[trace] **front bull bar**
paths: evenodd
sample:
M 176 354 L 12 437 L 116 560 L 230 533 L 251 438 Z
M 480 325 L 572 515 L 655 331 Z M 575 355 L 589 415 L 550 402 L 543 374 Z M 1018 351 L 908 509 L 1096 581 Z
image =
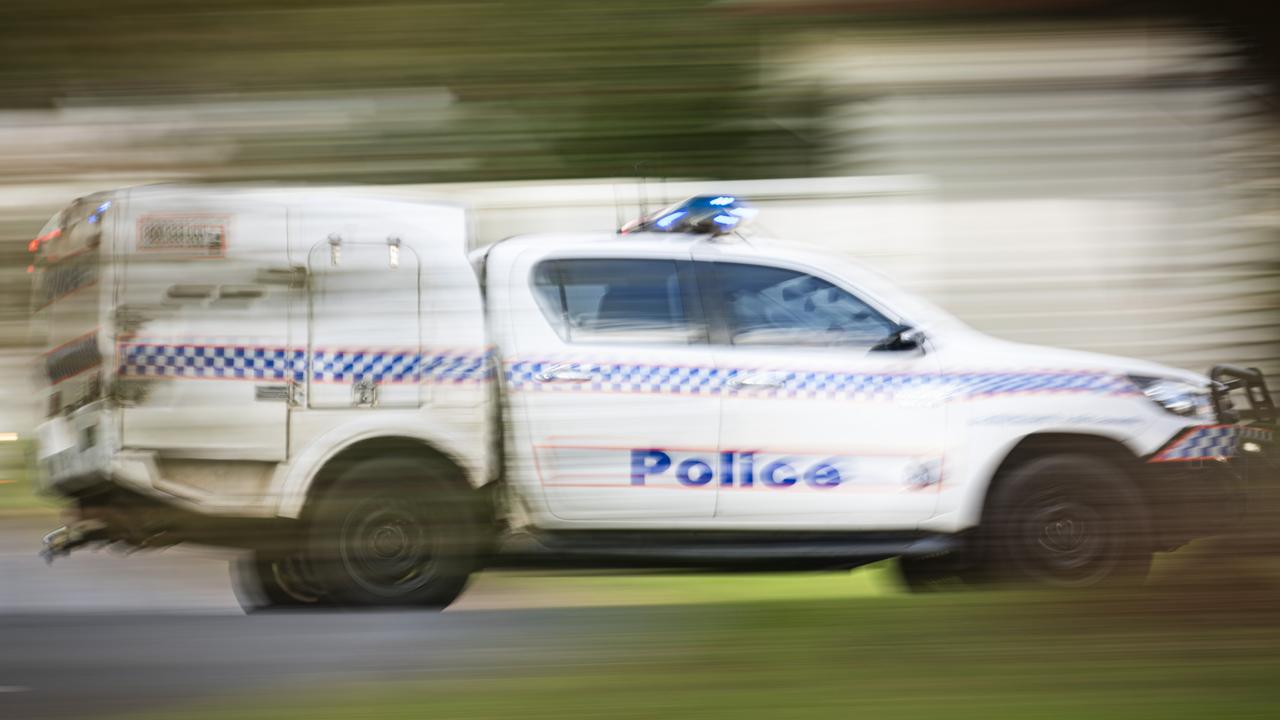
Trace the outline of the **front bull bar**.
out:
M 1220 423 L 1236 423 L 1242 421 L 1252 421 L 1274 427 L 1277 420 L 1277 409 L 1267 387 L 1265 378 L 1259 369 L 1253 367 L 1247 368 L 1230 365 L 1217 365 L 1208 373 L 1211 380 L 1213 409 Z M 1234 407 L 1229 394 L 1235 390 L 1241 390 L 1250 403 L 1247 409 Z

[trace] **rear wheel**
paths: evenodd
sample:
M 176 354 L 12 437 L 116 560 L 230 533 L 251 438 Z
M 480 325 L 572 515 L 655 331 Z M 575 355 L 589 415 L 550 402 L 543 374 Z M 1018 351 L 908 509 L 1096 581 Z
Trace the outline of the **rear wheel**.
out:
M 1064 454 L 1041 457 L 1019 466 L 992 492 L 982 531 L 984 558 L 990 580 L 1051 587 L 1087 587 L 1108 584 L 1138 584 L 1144 580 L 1151 565 L 1152 552 L 1146 508 L 1137 489 L 1122 470 L 1108 462 L 1089 456 Z
M 258 550 L 247 553 L 233 561 L 231 568 L 233 585 L 237 598 L 247 613 L 273 609 L 301 609 L 326 605 L 327 592 L 315 579 L 307 559 L 301 552 L 286 553 Z
M 444 608 L 460 594 L 475 566 L 482 536 L 474 494 L 448 465 L 407 458 L 389 458 L 364 461 L 349 469 L 320 497 L 310 520 L 309 552 L 317 579 L 336 603 L 349 606 L 410 606 Z

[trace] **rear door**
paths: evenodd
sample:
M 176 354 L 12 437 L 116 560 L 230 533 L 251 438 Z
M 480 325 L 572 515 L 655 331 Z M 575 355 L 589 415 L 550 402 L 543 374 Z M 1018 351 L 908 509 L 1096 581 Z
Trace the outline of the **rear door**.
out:
M 520 478 L 532 476 L 553 514 L 564 520 L 645 525 L 683 519 L 710 519 L 715 512 L 716 490 L 714 479 L 719 400 L 714 390 L 715 374 L 692 269 L 686 258 L 596 257 L 541 258 L 541 251 L 529 251 L 513 271 L 511 285 L 523 302 L 517 301 L 509 318 L 516 354 L 506 360 L 517 430 L 514 449 Z

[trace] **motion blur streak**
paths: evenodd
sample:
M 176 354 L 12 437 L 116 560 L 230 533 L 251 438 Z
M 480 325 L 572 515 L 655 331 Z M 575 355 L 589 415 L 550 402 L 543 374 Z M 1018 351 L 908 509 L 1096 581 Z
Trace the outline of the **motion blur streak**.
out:
M 694 192 L 765 192 L 759 224 L 780 235 L 875 265 L 976 328 L 1010 340 L 1141 358 L 1199 372 L 1225 359 L 1257 369 L 1280 388 L 1280 115 L 1280 27 L 1267 4 L 1233 0 L 1138 3 L 1122 0 L 700 0 L 516 0 L 512 2 L 22 0 L 5 4 L 0 45 L 0 717 L 29 718 L 148 713 L 155 717 L 835 717 L 1273 717 L 1279 714 L 1280 501 L 1273 482 L 1250 488 L 1249 512 L 1224 535 L 1161 558 L 1143 590 L 1085 595 L 954 592 L 908 597 L 888 564 L 847 573 L 768 575 L 483 573 L 450 613 L 264 613 L 242 618 L 226 582 L 227 553 L 190 548 L 124 557 L 74 556 L 47 570 L 35 554 L 58 509 L 32 492 L 32 430 L 49 409 L 31 388 L 47 330 L 31 326 L 34 256 L 61 231 L 43 226 L 62 206 L 99 191 L 152 182 L 316 184 L 411 199 L 444 198 L 472 206 L 473 247 L 525 232 L 607 230 Z

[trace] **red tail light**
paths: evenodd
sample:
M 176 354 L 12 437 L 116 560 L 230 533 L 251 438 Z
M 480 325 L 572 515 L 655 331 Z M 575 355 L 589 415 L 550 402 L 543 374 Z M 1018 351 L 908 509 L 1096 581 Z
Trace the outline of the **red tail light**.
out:
M 48 232 L 35 238 L 29 242 L 27 247 L 28 251 L 33 253 L 38 251 L 42 244 L 61 236 L 62 232 L 61 228 L 56 228 Z

